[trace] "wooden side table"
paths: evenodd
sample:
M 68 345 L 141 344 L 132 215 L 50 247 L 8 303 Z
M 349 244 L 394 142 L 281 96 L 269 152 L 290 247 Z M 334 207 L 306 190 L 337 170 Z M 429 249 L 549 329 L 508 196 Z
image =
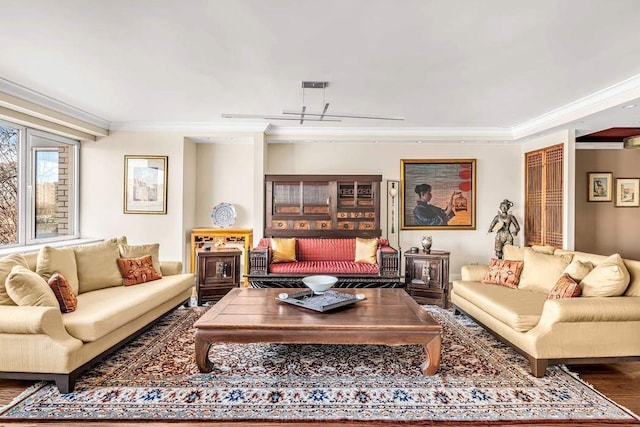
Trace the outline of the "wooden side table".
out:
M 450 252 L 442 251 L 431 250 L 429 254 L 422 251 L 417 253 L 405 252 L 405 284 L 407 291 L 414 299 L 418 304 L 433 304 L 445 308 L 447 307 L 447 303 L 449 286 L 449 260 Z
M 239 287 L 240 283 L 240 258 L 242 251 L 236 248 L 212 248 L 208 251 L 200 249 L 197 252 L 197 279 L 196 283 L 197 305 L 201 305 L 205 301 L 212 301 L 216 302 L 229 292 L 233 288 Z

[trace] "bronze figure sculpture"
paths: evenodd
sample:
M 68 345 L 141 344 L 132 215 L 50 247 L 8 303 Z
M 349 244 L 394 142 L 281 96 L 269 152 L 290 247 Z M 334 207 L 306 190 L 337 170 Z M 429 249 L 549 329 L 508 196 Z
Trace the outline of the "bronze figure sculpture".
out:
M 503 248 L 505 244 L 513 245 L 513 239 L 521 229 L 516 218 L 508 211 L 513 205 L 513 203 L 505 198 L 500 204 L 500 209 L 489 226 L 489 232 L 496 232 L 495 243 L 494 247 L 496 256 L 498 259 L 502 259 L 503 255 Z

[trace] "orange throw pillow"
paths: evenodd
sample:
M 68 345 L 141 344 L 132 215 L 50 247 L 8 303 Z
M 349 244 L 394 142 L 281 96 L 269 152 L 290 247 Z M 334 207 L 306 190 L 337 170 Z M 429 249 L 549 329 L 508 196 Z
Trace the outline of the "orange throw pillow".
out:
M 147 282 L 160 279 L 160 277 L 153 266 L 152 257 L 149 255 L 138 258 L 118 258 L 117 261 L 120 272 L 123 279 L 123 283 L 125 286 L 129 286 Z
M 582 291 L 580 286 L 568 273 L 564 273 L 557 281 L 554 287 L 548 295 L 546 300 L 552 299 L 567 298 L 578 297 L 581 295 Z
M 77 299 L 71 288 L 71 286 L 65 277 L 59 273 L 55 273 L 48 279 L 48 285 L 52 290 L 59 304 L 62 313 L 66 313 L 75 311 L 77 307 Z
M 495 258 L 490 261 L 489 269 L 482 281 L 482 283 L 493 284 L 505 286 L 513 289 L 517 288 L 524 263 L 523 261 L 506 260 L 496 259 Z

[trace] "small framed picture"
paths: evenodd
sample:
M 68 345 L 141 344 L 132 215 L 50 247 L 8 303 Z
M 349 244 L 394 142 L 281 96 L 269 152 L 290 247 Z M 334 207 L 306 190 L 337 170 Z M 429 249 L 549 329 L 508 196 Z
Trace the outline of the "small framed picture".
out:
M 640 178 L 616 178 L 616 188 L 615 207 L 636 207 L 640 206 L 640 199 L 639 195 L 640 185 Z
M 613 189 L 613 175 L 609 172 L 590 172 L 588 175 L 588 202 L 608 202 L 612 201 Z
M 167 214 L 167 168 L 168 156 L 153 156 L 125 155 L 124 175 L 124 213 L 129 214 Z

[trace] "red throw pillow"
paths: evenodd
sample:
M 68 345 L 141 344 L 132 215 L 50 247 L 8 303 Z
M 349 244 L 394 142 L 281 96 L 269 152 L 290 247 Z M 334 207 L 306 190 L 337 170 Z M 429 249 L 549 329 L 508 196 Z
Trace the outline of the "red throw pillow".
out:
M 62 313 L 66 313 L 75 311 L 77 307 L 77 300 L 76 296 L 72 291 L 71 286 L 63 275 L 55 273 L 48 279 L 48 285 L 52 290 L 59 304 Z
M 159 279 L 161 278 L 158 274 L 153 266 L 152 257 L 149 255 L 138 258 L 118 258 L 117 261 L 120 272 L 123 279 L 123 283 L 125 286 L 129 286 Z
M 548 295 L 546 300 L 552 299 L 567 298 L 578 297 L 581 295 L 582 291 L 580 286 L 568 273 L 564 273 L 557 281 L 554 287 Z
M 495 258 L 490 261 L 489 269 L 482 281 L 482 283 L 502 285 L 511 288 L 517 288 L 517 287 L 523 267 L 524 263 L 523 261 L 506 260 L 496 259 Z

